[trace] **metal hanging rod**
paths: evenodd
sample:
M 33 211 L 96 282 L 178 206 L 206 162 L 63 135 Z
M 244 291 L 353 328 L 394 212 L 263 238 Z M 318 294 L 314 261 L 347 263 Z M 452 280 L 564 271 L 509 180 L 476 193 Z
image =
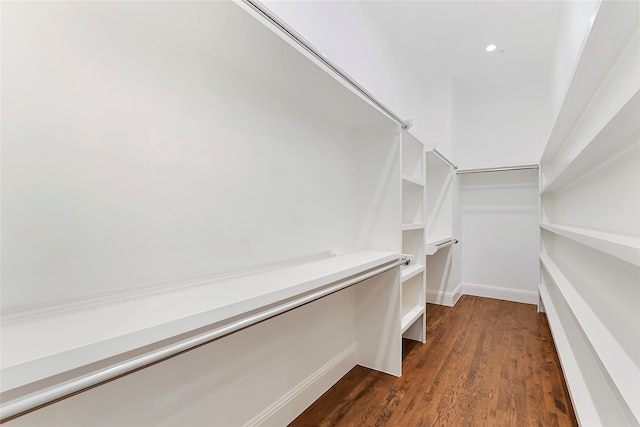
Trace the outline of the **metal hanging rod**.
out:
M 485 168 L 471 169 L 457 170 L 457 174 L 479 173 L 488 172 L 496 172 L 505 171 L 522 170 L 539 169 L 539 165 L 535 164 L 530 165 L 509 166 L 505 167 Z
M 342 78 L 346 82 L 388 116 L 400 125 L 403 130 L 407 130 L 412 126 L 412 122 L 403 120 L 388 107 L 381 102 L 373 95 L 342 69 L 330 60 L 308 41 L 266 7 L 255 0 L 243 0 L 241 1 L 266 19 L 314 57 Z
M 0 422 L 4 422 L 37 408 L 48 404 L 129 373 L 175 356 L 209 342 L 299 307 L 400 266 L 409 264 L 410 260 L 404 256 L 397 260 L 347 280 L 342 281 L 312 293 L 250 315 L 228 324 L 135 357 L 118 364 L 98 370 L 94 372 L 12 400 L 4 401 L 0 407 Z
M 439 249 L 456 244 L 460 241 L 459 240 L 455 238 L 452 238 L 452 239 L 445 242 L 440 243 L 436 245 L 438 248 Z
M 449 164 L 454 170 L 457 170 L 459 168 L 454 164 L 447 158 L 436 149 L 434 148 L 432 151 L 432 152 L 445 162 Z

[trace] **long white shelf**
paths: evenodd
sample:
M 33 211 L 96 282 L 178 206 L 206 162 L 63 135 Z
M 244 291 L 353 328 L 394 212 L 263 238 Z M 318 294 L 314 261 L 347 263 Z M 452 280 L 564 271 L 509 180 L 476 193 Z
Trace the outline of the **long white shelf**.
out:
M 636 142 L 638 132 L 640 128 L 640 123 L 637 118 L 640 117 L 640 91 L 636 91 L 623 106 L 613 117 L 581 151 L 568 161 L 567 165 L 550 176 L 541 188 L 539 193 L 547 193 L 552 192 L 568 184 L 578 176 L 594 168 L 607 157 L 607 155 L 623 144 L 628 143 L 636 133 Z
M 394 261 L 400 257 L 397 253 L 365 251 L 330 257 L 314 261 L 256 273 L 246 273 L 235 276 L 215 277 L 201 281 L 198 285 L 170 289 L 149 295 L 98 301 L 77 307 L 52 307 L 46 310 L 3 316 L 1 325 L 2 343 L 1 371 L 2 377 L 1 389 L 3 393 L 34 382 L 50 378 L 93 363 L 98 364 L 123 354 L 147 346 L 153 347 L 162 341 L 205 327 L 221 327 L 277 303 L 318 290 L 340 281 Z
M 545 224 L 540 224 L 541 228 L 583 244 L 638 266 L 640 266 L 640 238 L 636 238 L 632 237 L 565 225 L 550 223 Z
M 401 333 L 405 333 L 413 323 L 421 317 L 425 312 L 426 306 L 417 305 L 402 317 L 401 326 L 402 324 Z
M 611 46 L 624 46 L 632 28 L 637 24 L 637 12 L 633 12 L 633 5 L 630 1 L 627 7 L 620 7 L 620 2 L 608 2 L 604 1 L 597 5 L 596 17 L 581 51 L 578 56 L 579 59 L 570 80 L 570 84 L 563 98 L 564 99 L 554 125 L 542 158 L 541 163 L 551 162 L 566 140 L 589 101 L 609 70 L 619 53 L 619 49 L 611 49 Z
M 637 384 L 640 377 L 640 369 L 594 312 L 548 254 L 540 253 L 540 262 L 557 287 L 581 330 L 582 335 L 586 338 L 609 376 L 635 418 L 640 421 L 640 389 Z
M 555 345 L 569 389 L 573 405 L 579 422 L 583 425 L 590 423 L 601 426 L 600 417 L 596 409 L 597 404 L 591 396 L 587 382 L 578 362 L 578 357 L 571 344 L 572 339 L 581 337 L 580 331 L 574 329 L 572 320 L 564 318 L 567 314 L 562 312 L 553 300 L 545 286 L 541 284 L 538 289 L 545 308 L 546 314 L 554 340 Z
M 425 271 L 425 266 L 421 264 L 416 264 L 418 265 L 411 265 L 403 268 L 401 276 L 402 282 L 404 282 L 412 278 Z
M 402 174 L 402 180 L 406 182 L 408 182 L 418 186 L 423 187 L 425 186 L 425 182 L 424 179 L 419 179 L 406 174 Z
M 426 228 L 424 223 L 413 223 L 411 224 L 402 224 L 402 231 L 419 230 Z

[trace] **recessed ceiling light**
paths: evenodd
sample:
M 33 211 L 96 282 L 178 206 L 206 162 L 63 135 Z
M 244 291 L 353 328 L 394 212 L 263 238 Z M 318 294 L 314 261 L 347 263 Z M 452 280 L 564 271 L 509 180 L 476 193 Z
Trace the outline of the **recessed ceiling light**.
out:
M 497 46 L 493 44 L 490 44 L 484 49 L 488 52 L 492 52 L 496 50 Z

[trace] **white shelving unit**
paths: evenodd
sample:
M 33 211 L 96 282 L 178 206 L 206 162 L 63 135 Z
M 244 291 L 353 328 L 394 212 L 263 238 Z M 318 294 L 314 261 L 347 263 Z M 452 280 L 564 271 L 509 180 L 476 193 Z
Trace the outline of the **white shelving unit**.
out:
M 354 91 L 322 63 L 242 2 L 52 2 L 3 4 L 3 77 L 7 82 L 7 114 L 3 114 L 3 225 L 14 231 L 2 235 L 3 277 L 1 349 L 3 412 L 10 401 L 47 398 L 51 389 L 123 364 L 131 358 L 218 329 L 279 304 L 367 272 L 398 256 L 402 233 L 423 240 L 423 229 L 400 232 L 402 189 L 398 181 L 406 173 L 407 204 L 420 208 L 421 172 L 400 168 L 399 149 L 398 124 Z M 356 364 L 400 376 L 402 364 L 401 271 L 396 267 L 362 282 L 219 338 L 153 365 L 65 398 L 9 421 L 8 425 L 147 425 L 153 424 L 286 425 Z M 302 263 L 301 258 L 334 251 L 343 255 Z M 413 269 L 407 281 L 419 280 L 425 270 Z M 424 223 L 417 210 L 406 224 Z M 34 108 L 12 108 L 17 102 Z M 405 297 L 416 290 L 409 284 Z
M 414 255 L 412 264 L 402 269 L 402 316 L 401 329 L 403 337 L 422 342 L 426 342 L 426 316 L 425 285 L 424 241 L 425 231 L 424 217 L 425 183 L 425 145 L 408 132 L 402 132 L 401 140 L 402 202 L 402 249 L 403 253 Z
M 438 245 L 453 239 L 453 180 L 455 176 L 455 172 L 452 167 L 438 156 L 432 152 L 426 152 L 426 163 L 427 185 L 425 201 L 426 221 L 426 245 L 430 248 L 428 251 L 434 250 Z
M 427 269 L 426 280 L 426 291 L 428 303 L 443 304 L 451 306 L 455 304 L 456 296 L 447 290 L 453 255 L 452 246 L 456 241 L 453 235 L 453 218 L 455 182 L 456 176 L 454 167 L 433 151 L 426 152 L 426 176 L 427 185 L 425 196 L 426 225 L 424 246 L 425 250 L 425 261 Z
M 584 43 L 562 105 L 540 163 L 541 237 L 541 309 L 546 311 L 578 420 L 581 425 L 639 425 L 640 421 L 640 285 L 640 146 L 640 53 L 637 3 L 602 2 Z M 624 46 L 618 50 L 607 48 L 611 46 Z

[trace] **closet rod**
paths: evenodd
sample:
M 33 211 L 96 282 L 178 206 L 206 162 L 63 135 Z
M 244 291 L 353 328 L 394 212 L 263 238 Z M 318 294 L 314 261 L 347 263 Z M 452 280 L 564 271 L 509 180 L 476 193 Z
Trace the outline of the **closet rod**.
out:
M 489 168 L 467 169 L 457 170 L 457 174 L 477 173 L 488 172 L 509 171 L 516 170 L 520 170 L 539 169 L 539 165 L 535 164 L 530 165 L 526 165 L 512 166 Z
M 242 0 L 242 2 L 265 18 L 314 57 L 342 78 L 346 82 L 383 112 L 400 125 L 403 130 L 407 130 L 412 126 L 412 122 L 403 120 L 388 107 L 381 102 L 353 78 L 333 62 L 330 60 L 308 41 L 266 7 L 257 1 L 253 0 Z
M 452 239 L 442 243 L 436 245 L 434 245 L 438 247 L 438 249 L 442 249 L 442 248 L 456 244 L 459 242 L 458 239 L 452 238 Z
M 237 320 L 231 323 L 135 357 L 118 364 L 98 370 L 87 375 L 11 400 L 2 402 L 0 409 L 0 422 L 4 422 L 38 408 L 140 369 L 173 357 L 207 343 L 304 305 L 339 291 L 402 265 L 409 265 L 410 259 L 402 257 L 396 261 L 349 279 L 267 309 Z
M 435 148 L 431 151 L 435 154 L 441 159 L 447 163 L 455 170 L 456 170 L 459 168 L 454 164 L 436 149 Z

